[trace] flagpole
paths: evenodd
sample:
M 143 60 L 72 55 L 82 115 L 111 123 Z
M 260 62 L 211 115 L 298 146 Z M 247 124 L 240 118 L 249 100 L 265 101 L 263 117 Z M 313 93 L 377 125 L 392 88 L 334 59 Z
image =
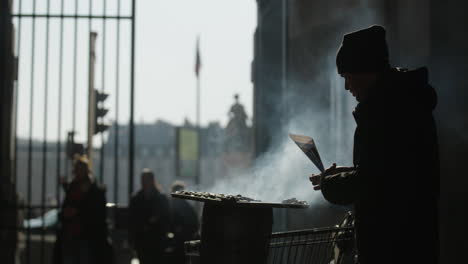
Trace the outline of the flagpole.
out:
M 196 91 L 197 89 L 196 102 L 196 124 L 197 128 L 200 128 L 200 78 L 201 77 L 197 76 Z
M 197 167 L 197 171 L 196 175 L 195 184 L 198 185 L 200 184 L 201 170 L 201 136 L 200 115 L 200 77 L 201 76 L 197 75 L 197 80 L 196 84 L 197 92 L 196 98 L 197 96 L 196 103 L 196 122 L 197 130 L 198 142 L 198 146 L 197 150 L 198 152 Z
M 197 153 L 198 155 L 197 160 L 196 171 L 195 184 L 198 185 L 200 184 L 201 172 L 201 145 L 202 147 L 201 140 L 201 135 L 200 112 L 200 74 L 201 62 L 199 46 L 199 37 L 198 35 L 196 42 L 196 59 L 195 63 L 196 85 L 196 127 L 198 143 Z

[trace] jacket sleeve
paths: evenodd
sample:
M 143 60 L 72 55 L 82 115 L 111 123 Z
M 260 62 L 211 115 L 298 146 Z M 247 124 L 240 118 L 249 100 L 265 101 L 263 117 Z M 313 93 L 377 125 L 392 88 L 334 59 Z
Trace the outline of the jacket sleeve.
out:
M 348 205 L 353 203 L 356 199 L 356 193 L 358 189 L 358 170 L 351 170 L 353 171 L 339 173 L 337 174 L 327 176 L 322 179 L 321 186 L 321 190 L 323 195 L 325 199 L 331 203 L 341 205 Z

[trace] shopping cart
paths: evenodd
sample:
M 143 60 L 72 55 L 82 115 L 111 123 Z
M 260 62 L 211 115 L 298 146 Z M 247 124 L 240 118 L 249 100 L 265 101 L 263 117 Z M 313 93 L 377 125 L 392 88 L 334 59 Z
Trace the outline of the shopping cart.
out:
M 271 264 L 351 264 L 355 261 L 354 238 L 354 227 L 331 227 L 329 228 L 323 228 L 284 232 L 275 233 L 271 234 L 269 245 L 268 259 L 266 263 Z M 198 263 L 200 240 L 188 241 L 185 244 L 187 263 Z
M 354 231 L 353 227 L 331 227 L 327 228 L 312 229 L 296 231 L 273 233 L 270 239 L 268 258 L 267 264 L 341 264 L 354 263 L 354 257 L 355 253 L 354 246 Z

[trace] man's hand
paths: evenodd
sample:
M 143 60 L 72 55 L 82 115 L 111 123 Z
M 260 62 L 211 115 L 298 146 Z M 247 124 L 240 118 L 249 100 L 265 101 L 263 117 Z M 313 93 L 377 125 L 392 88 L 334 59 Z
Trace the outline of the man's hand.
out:
M 311 176 L 309 178 L 312 183 L 314 190 L 320 190 L 320 186 L 322 174 L 311 174 Z
M 321 188 L 321 183 L 324 177 L 344 172 L 350 171 L 354 169 L 353 167 L 345 167 L 341 166 L 337 167 L 335 162 L 333 165 L 325 170 L 323 173 L 317 174 L 312 174 L 309 178 L 312 183 L 314 190 L 320 190 Z

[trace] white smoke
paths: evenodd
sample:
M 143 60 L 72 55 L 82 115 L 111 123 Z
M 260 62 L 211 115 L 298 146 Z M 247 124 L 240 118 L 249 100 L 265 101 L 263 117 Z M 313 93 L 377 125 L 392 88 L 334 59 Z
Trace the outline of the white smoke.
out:
M 344 91 L 342 82 L 336 71 L 335 61 L 336 51 L 340 43 L 336 42 L 336 46 L 326 48 L 321 52 L 328 63 L 324 66 L 320 79 L 326 78 L 330 80 L 330 94 L 323 97 L 330 98 L 329 108 L 316 105 L 309 105 L 305 102 L 300 90 L 307 86 L 311 89 L 325 83 L 314 80 L 309 80 L 304 83 L 289 79 L 288 86 L 296 86 L 300 88 L 291 90 L 300 92 L 283 94 L 286 105 L 280 107 L 288 112 L 285 116 L 288 120 L 276 135 L 277 140 L 269 151 L 256 159 L 254 165 L 242 174 L 218 180 L 212 187 L 205 190 L 209 192 L 228 194 L 239 194 L 267 202 L 280 202 L 285 199 L 294 198 L 307 201 L 310 205 L 325 202 L 320 191 L 314 191 L 309 179 L 310 174 L 320 172 L 315 166 L 302 152 L 289 137 L 288 133 L 308 135 L 312 137 L 316 143 L 325 167 L 329 167 L 334 162 L 338 162 L 338 165 L 348 166 L 352 165 L 352 134 L 355 126 L 351 113 L 355 100 Z M 355 7 L 351 13 L 356 15 L 350 17 L 350 23 L 346 25 L 346 31 L 336 33 L 340 36 L 346 32 L 357 30 L 375 24 L 383 24 L 379 17 L 375 15 L 375 7 L 370 0 L 360 0 L 360 4 Z M 340 17 L 350 11 L 337 9 L 333 14 Z M 327 93 L 327 89 L 314 89 L 323 93 Z M 316 96 L 322 97 L 324 95 L 317 92 Z
M 303 116 L 291 121 L 286 127 L 279 143 L 275 144 L 273 148 L 255 160 L 253 166 L 240 175 L 235 176 L 222 179 L 214 183 L 213 187 L 209 188 L 208 192 L 228 194 L 234 195 L 238 194 L 267 202 L 280 202 L 285 199 L 294 198 L 300 200 L 304 200 L 311 204 L 324 201 L 320 192 L 314 191 L 309 179 L 310 174 L 320 172 L 315 166 L 296 145 L 289 137 L 287 132 L 302 134 L 306 134 L 320 140 L 316 142 L 320 152 L 321 148 L 320 137 L 314 137 L 319 134 L 316 129 L 315 135 L 309 127 L 311 117 L 307 118 Z M 325 167 L 331 165 L 321 156 Z
M 287 98 L 283 101 L 283 105 L 277 106 L 289 113 L 282 118 L 286 118 L 283 126 L 275 131 L 274 136 L 275 140 L 270 149 L 255 160 L 253 165 L 242 173 L 235 175 L 230 175 L 215 182 L 211 187 L 198 189 L 202 191 L 234 195 L 238 194 L 267 202 L 280 202 L 286 199 L 294 198 L 305 201 L 310 205 L 325 202 L 322 193 L 314 190 L 309 179 L 309 175 L 321 173 L 289 137 L 289 133 L 309 136 L 313 138 L 316 144 L 325 168 L 329 167 L 333 162 L 337 162 L 337 157 L 344 155 L 348 157 L 339 159 L 348 163 L 338 165 L 350 165 L 352 157 L 350 149 L 343 150 L 347 145 L 337 149 L 337 144 L 342 144 L 345 140 L 335 140 L 340 137 L 344 137 L 343 133 L 337 133 L 331 120 L 337 117 L 330 114 L 332 109 L 321 106 L 296 104 L 291 107 L 291 102 L 299 102 L 299 94 L 286 94 Z M 312 80 L 305 83 L 290 80 L 288 86 L 317 88 L 320 83 Z M 330 79 L 336 80 L 336 70 L 332 67 L 327 67 L 323 72 Z M 335 82 L 329 85 L 339 85 L 341 93 L 345 93 L 341 83 Z M 352 108 L 350 108 L 348 114 L 351 119 Z

